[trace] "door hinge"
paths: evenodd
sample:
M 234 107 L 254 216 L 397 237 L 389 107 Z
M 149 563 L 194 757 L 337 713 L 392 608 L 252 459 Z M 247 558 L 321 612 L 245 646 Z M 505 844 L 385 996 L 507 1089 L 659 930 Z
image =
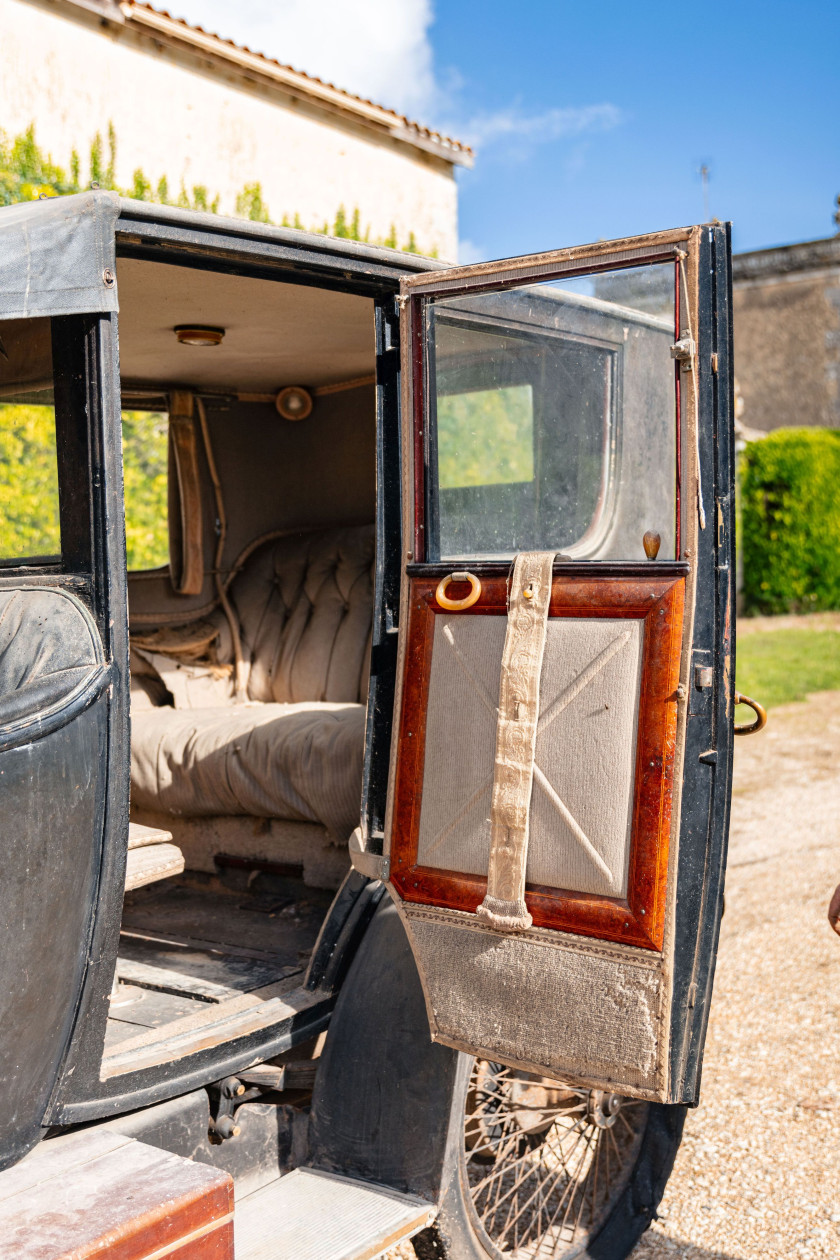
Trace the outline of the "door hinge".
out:
M 690 677 L 689 716 L 695 716 L 711 713 L 715 687 L 715 675 L 712 652 L 707 649 L 694 649 Z
M 696 664 L 694 669 L 695 685 L 697 689 L 706 689 L 713 687 L 714 677 L 714 672 L 712 666 Z
M 679 361 L 684 371 L 689 371 L 693 369 L 693 363 L 696 352 L 696 344 L 694 340 L 687 336 L 682 337 L 670 347 L 671 357 Z
M 399 626 L 398 622 L 395 618 L 393 610 L 387 607 L 384 609 L 384 616 L 385 630 L 386 634 L 399 634 Z
M 389 856 L 372 852 L 367 848 L 360 827 L 352 833 L 349 842 L 349 851 L 352 864 L 355 870 L 373 880 L 387 881 L 390 874 L 390 861 Z M 370 838 L 384 842 L 384 831 L 373 831 Z

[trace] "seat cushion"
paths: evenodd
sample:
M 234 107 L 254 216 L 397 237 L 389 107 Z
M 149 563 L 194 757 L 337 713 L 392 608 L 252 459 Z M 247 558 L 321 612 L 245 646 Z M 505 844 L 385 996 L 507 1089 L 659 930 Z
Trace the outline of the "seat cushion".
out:
M 167 707 L 141 711 L 132 718 L 131 790 L 133 807 L 184 816 L 245 815 L 322 823 L 334 838 L 345 841 L 359 820 L 365 722 L 365 706 L 353 703 L 306 702 L 302 703 L 259 703 L 233 707 L 179 710 Z
M 248 557 L 229 590 L 239 620 L 245 659 L 251 665 L 247 692 L 252 700 L 287 703 L 307 701 L 365 702 L 367 693 L 367 674 L 373 606 L 372 579 L 376 533 L 371 525 L 287 534 L 262 544 Z

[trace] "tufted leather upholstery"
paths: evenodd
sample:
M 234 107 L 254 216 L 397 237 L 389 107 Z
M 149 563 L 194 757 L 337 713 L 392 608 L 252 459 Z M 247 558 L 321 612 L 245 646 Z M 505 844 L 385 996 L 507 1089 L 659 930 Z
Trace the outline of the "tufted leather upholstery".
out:
M 250 661 L 249 698 L 259 701 L 289 703 L 305 701 L 365 702 L 372 616 L 372 569 L 374 557 L 374 526 L 363 526 L 286 536 L 262 545 L 250 558 L 231 586 L 231 598 L 239 618 L 245 659 Z
M 134 807 L 188 817 L 241 814 L 321 823 L 336 839 L 344 839 L 358 822 L 372 610 L 373 525 L 291 535 L 266 542 L 254 551 L 230 586 L 230 597 L 239 621 L 244 660 L 249 664 L 248 705 L 231 705 L 228 683 L 210 680 L 202 707 L 153 707 L 132 713 L 132 800 Z

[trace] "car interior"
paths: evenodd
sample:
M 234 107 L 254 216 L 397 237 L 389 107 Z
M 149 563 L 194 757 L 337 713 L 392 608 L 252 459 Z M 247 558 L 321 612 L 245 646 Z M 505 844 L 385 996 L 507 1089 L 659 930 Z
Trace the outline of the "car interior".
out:
M 258 993 L 273 997 L 299 986 L 325 913 L 350 864 L 347 841 L 359 818 L 372 609 L 375 497 L 374 313 L 372 300 L 345 292 L 127 258 L 118 263 L 123 416 L 155 416 L 166 451 L 165 495 L 169 556 L 155 567 L 132 566 L 133 485 L 125 449 L 131 675 L 131 827 L 121 941 L 102 1068 L 104 1078 L 170 1057 L 179 1029 L 213 1022 L 221 1005 Z

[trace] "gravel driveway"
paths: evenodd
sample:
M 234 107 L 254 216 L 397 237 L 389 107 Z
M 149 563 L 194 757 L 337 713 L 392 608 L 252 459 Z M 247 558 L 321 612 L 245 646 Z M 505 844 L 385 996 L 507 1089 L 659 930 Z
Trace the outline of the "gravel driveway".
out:
M 689 1114 L 683 1143 L 656 1222 L 633 1253 L 633 1260 L 760 1260 L 840 1256 L 840 939 L 831 932 L 825 918 L 829 894 L 840 880 L 840 692 L 828 692 L 772 711 L 765 732 L 736 742 L 735 778 L 726 901 L 699 1109 Z
M 830 931 L 825 917 L 830 893 L 840 880 L 840 692 L 830 692 L 772 710 L 768 727 L 760 735 L 736 741 L 735 781 L 726 900 L 699 1109 L 689 1113 L 684 1139 L 661 1208 L 661 1216 L 633 1252 L 633 1260 L 793 1260 L 799 1257 L 840 1257 L 840 939 Z M 413 1248 L 407 1243 L 389 1253 L 389 1260 L 412 1260 Z

